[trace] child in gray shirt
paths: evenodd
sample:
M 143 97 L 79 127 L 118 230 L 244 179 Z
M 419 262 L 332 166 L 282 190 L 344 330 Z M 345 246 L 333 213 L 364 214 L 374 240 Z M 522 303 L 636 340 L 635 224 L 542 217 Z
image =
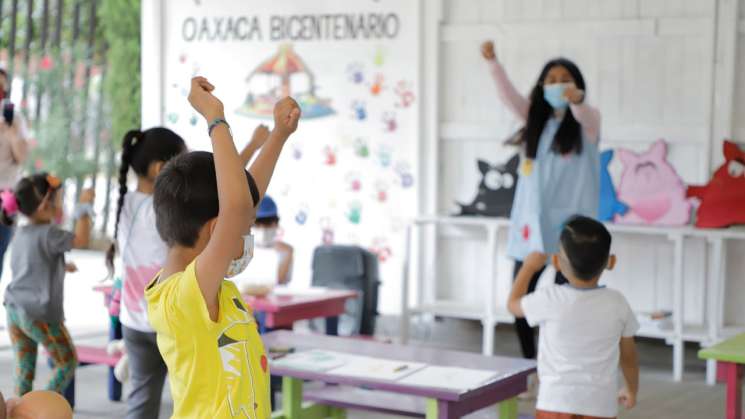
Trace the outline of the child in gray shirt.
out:
M 32 390 L 38 347 L 39 343 L 44 346 L 54 363 L 54 371 L 46 389 L 63 393 L 73 377 L 77 361 L 74 345 L 64 324 L 63 303 L 64 278 L 66 271 L 75 272 L 74 265 L 65 263 L 64 253 L 74 248 L 87 248 L 91 223 L 93 191 L 85 191 L 81 194 L 80 203 L 75 212 L 76 225 L 75 234 L 61 229 L 53 222 L 61 213 L 60 180 L 43 172 L 21 179 L 13 192 L 6 191 L 1 194 L 4 223 L 10 222 L 18 211 L 28 218 L 28 224 L 17 229 L 11 244 L 12 259 L 11 263 L 12 279 L 5 292 L 5 302 L 8 328 L 15 356 L 16 366 L 14 373 L 16 395 L 20 397 Z

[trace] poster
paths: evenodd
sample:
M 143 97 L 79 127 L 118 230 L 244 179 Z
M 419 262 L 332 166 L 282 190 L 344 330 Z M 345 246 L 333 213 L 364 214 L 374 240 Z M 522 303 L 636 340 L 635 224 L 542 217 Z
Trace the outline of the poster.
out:
M 167 0 L 162 13 L 164 124 L 183 136 L 192 150 L 210 150 L 205 122 L 188 106 L 187 97 L 190 77 L 197 74 L 206 76 L 216 87 L 216 94 L 222 101 L 239 150 L 247 143 L 255 127 L 262 122 L 271 126 L 271 109 L 277 98 L 290 94 L 299 102 L 304 113 L 297 132 L 286 145 L 267 193 L 276 200 L 280 211 L 282 239 L 295 247 L 293 286 L 304 287 L 310 283 L 313 248 L 323 244 L 355 244 L 378 254 L 382 284 L 379 309 L 384 312 L 398 311 L 403 259 L 405 220 L 417 214 L 419 115 L 419 2 L 415 0 L 328 0 L 324 1 L 192 0 Z

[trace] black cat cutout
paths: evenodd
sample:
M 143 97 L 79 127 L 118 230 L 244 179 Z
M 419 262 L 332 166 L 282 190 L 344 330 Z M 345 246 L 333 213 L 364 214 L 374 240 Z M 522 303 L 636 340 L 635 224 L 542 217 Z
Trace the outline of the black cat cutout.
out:
M 482 176 L 478 188 L 478 193 L 471 204 L 465 204 L 457 203 L 460 207 L 460 215 L 474 215 L 508 217 L 511 212 L 518 177 L 517 172 L 519 164 L 519 154 L 515 154 L 506 164 L 493 166 L 483 160 L 477 160 L 477 164 Z

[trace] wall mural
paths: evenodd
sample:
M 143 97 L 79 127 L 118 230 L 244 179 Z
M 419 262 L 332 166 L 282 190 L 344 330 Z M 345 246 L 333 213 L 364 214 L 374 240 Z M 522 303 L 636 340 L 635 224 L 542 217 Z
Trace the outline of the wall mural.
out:
M 223 100 L 238 148 L 244 147 L 257 124 L 270 123 L 274 102 L 289 94 L 300 103 L 303 113 L 300 128 L 285 147 L 269 191 L 278 204 L 285 241 L 296 247 L 295 281 L 302 285 L 309 284 L 312 250 L 320 244 L 356 244 L 375 252 L 381 261 L 381 310 L 397 311 L 398 298 L 385 298 L 387 292 L 397 295 L 402 268 L 404 220 L 417 214 L 419 110 L 419 44 L 419 2 L 415 0 L 332 0 L 320 2 L 267 2 L 255 0 L 238 0 L 187 2 L 170 0 L 165 3 L 164 47 L 165 125 L 182 135 L 192 150 L 210 150 L 205 124 L 186 103 L 190 77 L 200 73 L 216 84 L 216 94 Z

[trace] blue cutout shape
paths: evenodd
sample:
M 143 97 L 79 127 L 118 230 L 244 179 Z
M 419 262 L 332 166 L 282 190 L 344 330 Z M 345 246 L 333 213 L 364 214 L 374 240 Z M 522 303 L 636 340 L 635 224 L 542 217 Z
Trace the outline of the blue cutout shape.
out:
M 600 195 L 598 211 L 598 219 L 601 221 L 612 221 L 616 214 L 623 215 L 628 211 L 629 207 L 617 199 L 617 195 L 612 178 L 608 170 L 608 166 L 613 158 L 614 152 L 612 149 L 604 151 L 600 155 L 601 166 L 600 169 Z

